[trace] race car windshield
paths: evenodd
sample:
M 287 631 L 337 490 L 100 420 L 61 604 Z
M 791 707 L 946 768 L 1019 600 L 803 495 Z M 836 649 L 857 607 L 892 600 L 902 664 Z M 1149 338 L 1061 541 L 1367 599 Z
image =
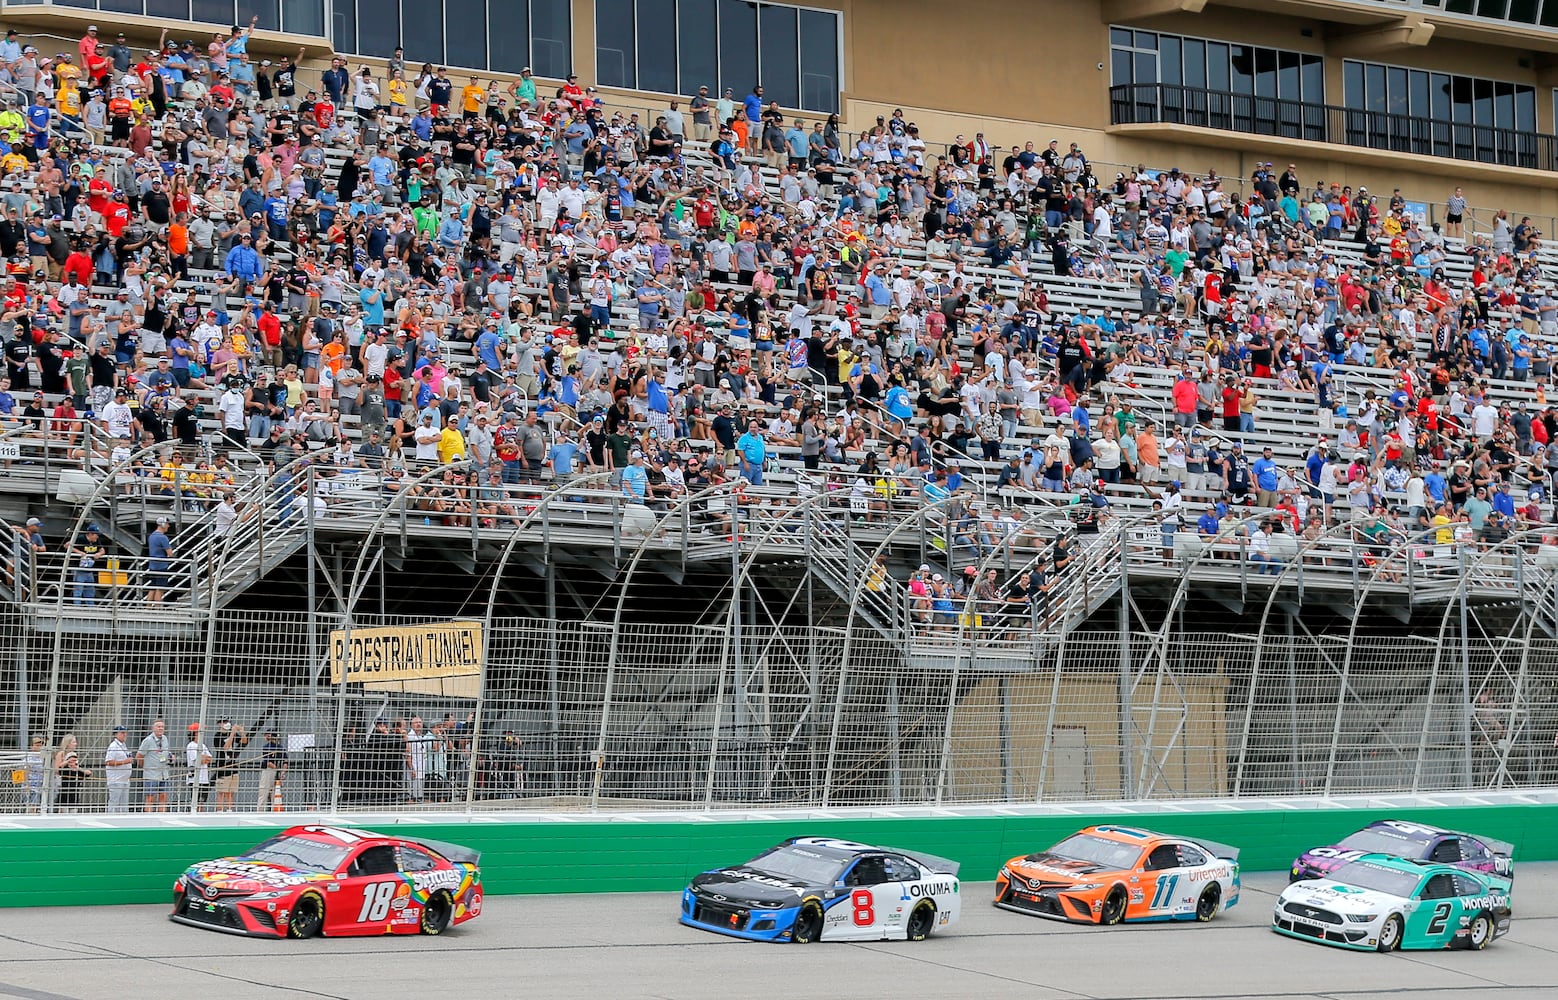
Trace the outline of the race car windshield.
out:
M 334 872 L 341 866 L 350 847 L 301 838 L 280 836 L 267 840 L 245 856 L 247 860 L 262 862 L 298 869 L 322 872 Z
M 1426 847 L 1426 842 L 1412 840 L 1401 836 L 1388 834 L 1375 830 L 1366 829 L 1357 832 L 1342 840 L 1339 846 L 1351 850 L 1361 851 L 1367 853 L 1380 853 L 1396 855 L 1403 854 L 1404 846 L 1410 844 L 1418 848 Z
M 1123 870 L 1132 868 L 1142 852 L 1139 846 L 1114 841 L 1088 834 L 1077 834 L 1052 847 L 1048 853 L 1063 858 L 1091 863 L 1112 870 Z
M 1416 889 L 1420 876 L 1415 873 L 1400 871 L 1366 862 L 1354 862 L 1341 868 L 1330 878 L 1334 881 L 1357 888 L 1368 889 L 1403 898 L 1410 898 Z
M 841 875 L 845 863 L 840 859 L 792 847 L 779 847 L 750 862 L 747 866 L 769 874 L 786 878 L 802 883 L 822 885 L 833 884 Z

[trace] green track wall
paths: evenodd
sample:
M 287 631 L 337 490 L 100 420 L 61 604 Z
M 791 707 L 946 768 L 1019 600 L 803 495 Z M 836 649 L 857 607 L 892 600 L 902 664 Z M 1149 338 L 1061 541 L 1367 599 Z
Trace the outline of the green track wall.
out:
M 1133 818 L 1120 815 L 914 818 L 850 818 L 794 821 L 706 819 L 646 822 L 624 820 L 408 823 L 397 832 L 470 846 L 480 850 L 487 891 L 498 894 L 677 890 L 698 870 L 742 860 L 790 835 L 824 835 L 916 850 L 960 860 L 965 880 L 990 880 L 1006 858 L 1045 847 L 1080 827 L 1101 822 L 1121 822 L 1237 846 L 1246 871 L 1280 870 L 1305 848 L 1333 842 L 1364 823 L 1387 816 L 1480 833 L 1515 844 L 1517 861 L 1558 860 L 1558 804 L 1398 809 L 1383 813 L 1353 809 L 1162 814 Z M 126 829 L 45 829 L 0 831 L 0 906 L 160 903 L 169 899 L 173 879 L 192 861 L 240 853 L 266 836 L 263 828 L 150 826 Z M 397 829 L 394 821 L 371 828 L 389 832 Z

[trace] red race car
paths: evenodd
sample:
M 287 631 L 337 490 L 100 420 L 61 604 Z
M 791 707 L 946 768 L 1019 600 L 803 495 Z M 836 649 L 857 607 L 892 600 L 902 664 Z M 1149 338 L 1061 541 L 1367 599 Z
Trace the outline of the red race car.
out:
M 232 933 L 255 936 L 307 938 L 319 935 L 437 934 L 479 915 L 483 904 L 478 852 L 452 845 L 321 826 L 293 826 L 241 856 L 199 863 L 190 867 L 174 884 L 171 921 Z

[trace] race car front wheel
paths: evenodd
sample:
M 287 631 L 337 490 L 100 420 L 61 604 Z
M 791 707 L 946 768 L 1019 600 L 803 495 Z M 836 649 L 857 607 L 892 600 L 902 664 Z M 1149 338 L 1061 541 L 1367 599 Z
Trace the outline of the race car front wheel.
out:
M 1484 913 L 1478 915 L 1473 921 L 1468 932 L 1468 948 L 1472 950 L 1484 950 L 1491 941 L 1494 935 L 1494 921 L 1488 914 Z
M 422 933 L 431 936 L 440 934 L 448 928 L 452 915 L 453 905 L 449 893 L 439 890 L 433 894 L 422 911 L 420 921 L 420 929 Z
M 303 939 L 315 937 L 321 932 L 324 924 L 324 910 L 321 898 L 317 894 L 309 893 L 302 896 L 294 907 L 288 923 L 287 933 L 289 937 Z
M 1127 895 L 1124 886 L 1115 886 L 1105 898 L 1100 913 L 1099 924 L 1109 926 L 1118 924 L 1123 920 L 1127 905 Z
M 1219 883 L 1213 882 L 1207 886 L 1199 898 L 1195 913 L 1198 922 L 1209 922 L 1215 917 L 1219 910 L 1221 892 Z
M 909 919 L 906 929 L 907 940 L 914 941 L 922 941 L 930 935 L 934 927 L 936 910 L 934 904 L 923 901 L 916 906 Z
M 796 918 L 792 931 L 792 940 L 796 943 L 810 943 L 816 941 L 820 936 L 823 924 L 823 913 L 817 903 L 813 901 L 809 901 L 804 904 Z
M 1377 947 L 1379 952 L 1387 953 L 1398 947 L 1402 938 L 1403 924 L 1402 918 L 1396 914 L 1391 914 L 1386 919 L 1380 930 Z

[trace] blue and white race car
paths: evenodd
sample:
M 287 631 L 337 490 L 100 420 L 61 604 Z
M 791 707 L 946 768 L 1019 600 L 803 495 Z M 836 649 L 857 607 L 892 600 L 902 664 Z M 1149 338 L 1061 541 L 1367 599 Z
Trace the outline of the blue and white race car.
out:
M 921 940 L 956 921 L 960 911 L 959 863 L 929 855 L 826 838 L 798 837 L 786 841 L 741 865 L 709 870 L 695 877 L 682 896 L 681 924 L 752 940 L 806 943 L 821 940 Z

